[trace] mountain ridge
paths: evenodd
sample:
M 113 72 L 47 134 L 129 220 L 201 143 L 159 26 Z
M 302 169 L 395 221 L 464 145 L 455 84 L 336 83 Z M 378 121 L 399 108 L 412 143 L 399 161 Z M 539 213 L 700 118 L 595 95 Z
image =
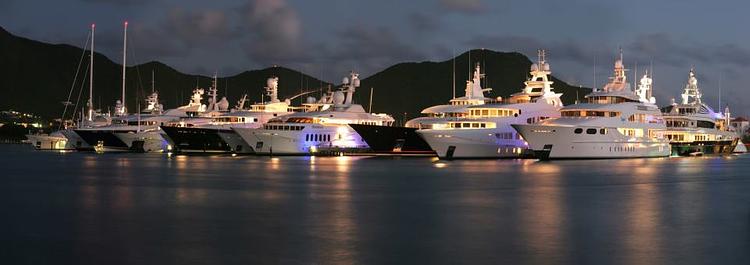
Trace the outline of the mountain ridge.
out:
M 462 96 L 466 80 L 470 79 L 473 64 L 480 63 L 486 76 L 483 82 L 484 87 L 494 88 L 487 97 L 505 97 L 520 90 L 528 76 L 531 60 L 517 52 L 499 52 L 476 48 L 444 61 L 403 62 L 392 65 L 363 79 L 354 100 L 368 108 L 371 87 L 374 87 L 372 111 L 392 114 L 398 120 L 419 116 L 422 109 L 437 104 L 444 104 L 453 97 L 452 88 L 455 83 L 456 96 Z M 0 97 L 0 109 L 11 109 L 40 115 L 46 118 L 59 118 L 63 108 L 60 102 L 65 101 L 70 93 L 71 85 L 75 86 L 73 102 L 79 101 L 79 111 L 88 97 L 88 51 L 68 44 L 50 44 L 14 35 L 0 26 L 0 89 L 8 96 Z M 191 92 L 195 87 L 210 87 L 212 78 L 204 75 L 187 74 L 159 61 L 152 60 L 127 67 L 126 93 L 126 103 L 132 111 L 135 107 L 134 97 L 142 99 L 150 92 L 151 71 L 155 72 L 156 88 L 165 107 L 172 108 L 186 103 Z M 261 69 L 247 70 L 234 75 L 218 78 L 219 96 L 227 96 L 232 104 L 243 94 L 247 93 L 251 102 L 259 100 L 267 77 L 278 76 L 281 97 L 297 94 L 302 91 L 325 88 L 334 85 L 320 79 L 283 66 L 274 66 Z M 94 52 L 94 103 L 105 111 L 120 97 L 122 66 L 101 53 Z M 553 76 L 555 92 L 564 92 L 563 101 L 567 104 L 574 102 L 576 94 L 585 95 L 591 89 L 571 86 Z M 74 85 L 73 80 L 78 62 L 84 59 Z M 293 103 L 299 103 L 305 99 L 300 98 Z M 342 77 L 348 73 L 341 73 Z

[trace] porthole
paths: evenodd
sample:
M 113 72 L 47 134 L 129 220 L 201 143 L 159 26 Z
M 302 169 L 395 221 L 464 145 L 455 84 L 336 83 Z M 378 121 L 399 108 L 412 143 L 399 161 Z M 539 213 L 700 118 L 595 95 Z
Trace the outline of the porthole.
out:
M 581 134 L 583 131 L 583 129 L 581 128 L 576 128 L 574 131 L 575 134 Z
M 597 132 L 597 130 L 593 128 L 590 128 L 586 130 L 586 133 L 589 134 L 596 134 Z

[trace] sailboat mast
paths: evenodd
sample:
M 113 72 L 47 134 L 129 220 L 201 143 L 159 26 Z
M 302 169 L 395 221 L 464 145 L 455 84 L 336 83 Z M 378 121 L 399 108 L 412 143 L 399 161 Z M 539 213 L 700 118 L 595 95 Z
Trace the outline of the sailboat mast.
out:
M 125 20 L 124 25 L 123 53 L 122 68 L 122 93 L 121 100 L 123 116 L 127 111 L 126 110 L 125 96 L 126 68 L 126 64 L 127 42 L 127 32 L 128 22 L 126 21 Z
M 89 89 L 88 110 L 88 114 L 87 118 L 89 122 L 93 120 L 93 82 L 94 60 L 94 42 L 95 24 L 91 24 L 91 41 L 90 58 Z

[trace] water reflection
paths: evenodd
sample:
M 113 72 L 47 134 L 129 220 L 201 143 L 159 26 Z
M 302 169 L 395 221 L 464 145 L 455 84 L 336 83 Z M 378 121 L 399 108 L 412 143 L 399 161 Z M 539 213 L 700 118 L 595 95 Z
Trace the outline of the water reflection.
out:
M 119 263 L 141 263 L 180 264 L 189 263 L 298 264 L 490 263 L 499 264 L 612 264 L 698 263 L 705 262 L 748 264 L 748 216 L 750 156 L 723 158 L 696 158 L 537 162 L 532 160 L 435 161 L 421 158 L 299 157 L 268 157 L 113 155 L 38 153 L 32 155 L 5 151 L 2 167 L 9 173 L 0 179 L 0 191 L 11 199 L 2 201 L 9 214 L 0 220 L 0 227 L 6 227 L 3 239 L 14 245 L 12 252 L 52 256 L 63 263 Z
M 545 264 L 566 263 L 567 258 L 569 240 L 566 234 L 568 230 L 566 217 L 564 215 L 567 211 L 564 204 L 566 195 L 561 187 L 563 177 L 560 173 L 560 165 L 553 163 L 523 163 L 521 169 L 524 175 L 529 177 L 524 178 L 523 188 L 519 192 L 520 201 L 518 206 L 520 210 L 519 228 L 523 244 L 533 254 L 530 258 L 530 263 L 535 264 L 547 263 Z

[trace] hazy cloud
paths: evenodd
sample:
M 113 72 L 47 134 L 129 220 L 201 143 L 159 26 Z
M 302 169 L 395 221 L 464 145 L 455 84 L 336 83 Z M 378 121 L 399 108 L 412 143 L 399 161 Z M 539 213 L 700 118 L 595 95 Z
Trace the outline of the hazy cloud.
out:
M 89 3 L 106 4 L 110 4 L 122 6 L 141 5 L 146 4 L 150 4 L 156 2 L 158 2 L 158 0 L 80 0 L 83 2 Z
M 267 63 L 286 61 L 300 58 L 303 53 L 301 39 L 301 23 L 296 11 L 287 4 L 285 0 L 254 0 L 247 3 L 241 10 L 240 15 L 242 19 L 242 23 L 241 27 L 244 34 L 248 34 L 252 37 L 244 43 L 245 50 L 252 59 Z
M 440 26 L 439 20 L 436 16 L 432 16 L 419 12 L 413 12 L 408 15 L 407 20 L 409 24 L 413 29 L 419 33 L 422 32 L 432 32 L 438 30 Z
M 479 13 L 484 11 L 486 7 L 485 3 L 481 0 L 440 0 L 440 6 L 445 9 L 451 11 L 466 13 Z

